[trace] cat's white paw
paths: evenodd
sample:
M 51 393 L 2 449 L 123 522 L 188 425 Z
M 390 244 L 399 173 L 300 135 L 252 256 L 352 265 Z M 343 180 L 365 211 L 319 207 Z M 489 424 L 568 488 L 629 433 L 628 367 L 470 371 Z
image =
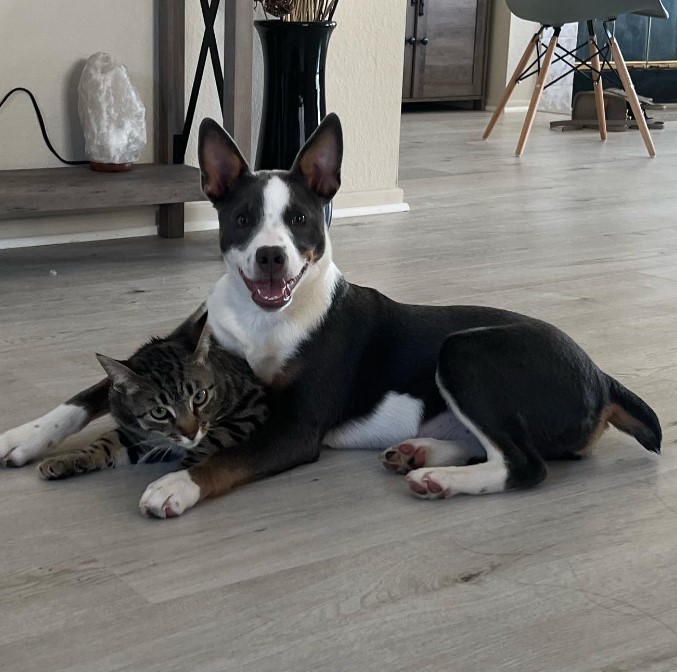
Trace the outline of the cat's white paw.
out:
M 34 428 L 34 424 L 28 423 L 25 424 L 0 434 L 0 462 L 5 466 L 22 466 L 31 459 L 31 457 L 39 454 L 42 448 L 43 441 L 39 435 L 39 430 Z
M 80 430 L 84 424 L 87 415 L 83 408 L 70 404 L 63 404 L 41 417 L 10 430 L 0 435 L 0 464 L 6 466 L 19 467 L 40 456 L 50 448 L 55 447 L 68 436 Z
M 170 518 L 179 516 L 186 510 L 192 507 L 199 501 L 200 493 L 200 488 L 191 478 L 187 470 L 182 470 L 165 475 L 148 486 L 140 500 L 139 507 L 142 513 L 147 516 L 154 516 L 160 518 Z

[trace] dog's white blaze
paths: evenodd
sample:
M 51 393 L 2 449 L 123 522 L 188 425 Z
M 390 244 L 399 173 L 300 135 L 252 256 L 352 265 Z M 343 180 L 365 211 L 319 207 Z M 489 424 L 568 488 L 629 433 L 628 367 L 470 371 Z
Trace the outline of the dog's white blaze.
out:
M 424 405 L 422 401 L 407 394 L 401 394 L 389 392 L 372 412 L 366 417 L 351 421 L 329 432 L 323 440 L 323 444 L 333 448 L 342 449 L 383 449 L 394 444 L 416 436 L 420 428 Z
M 41 455 L 48 449 L 57 446 L 66 438 L 83 428 L 87 420 L 87 413 L 82 407 L 71 404 L 61 404 L 41 417 L 10 430 L 0 435 L 0 461 L 10 460 L 15 466 L 20 466 Z
M 290 202 L 291 196 L 289 188 L 283 180 L 276 176 L 271 176 L 265 185 L 263 191 L 263 212 L 264 224 L 273 227 L 284 224 L 283 216 Z
M 448 467 L 422 468 L 411 471 L 406 478 L 411 481 L 421 483 L 424 477 L 430 475 L 444 490 L 448 490 L 452 494 L 487 494 L 505 491 L 508 475 L 508 469 L 502 454 L 482 431 L 462 412 L 453 398 L 441 383 L 438 376 L 436 376 L 437 385 L 442 396 L 454 414 L 478 440 L 486 452 L 487 462 L 475 465 L 459 467 Z

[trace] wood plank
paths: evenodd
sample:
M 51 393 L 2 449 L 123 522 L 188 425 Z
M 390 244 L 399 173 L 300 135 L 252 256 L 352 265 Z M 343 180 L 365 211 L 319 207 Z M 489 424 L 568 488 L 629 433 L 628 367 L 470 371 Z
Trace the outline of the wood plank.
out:
M 177 204 L 160 204 L 156 213 L 156 223 L 159 236 L 167 239 L 184 238 L 184 221 L 185 207 L 182 202 Z
M 225 4 L 224 55 L 224 92 L 223 125 L 234 138 L 247 161 L 251 163 L 252 86 L 253 34 L 253 3 L 249 0 L 228 0 Z
M 87 166 L 59 168 L 0 171 L 0 219 L 29 217 L 38 214 L 71 212 L 77 210 L 97 210 L 115 208 L 159 205 L 204 200 L 197 168 L 184 165 L 138 164 L 128 173 L 105 173 L 93 171 Z

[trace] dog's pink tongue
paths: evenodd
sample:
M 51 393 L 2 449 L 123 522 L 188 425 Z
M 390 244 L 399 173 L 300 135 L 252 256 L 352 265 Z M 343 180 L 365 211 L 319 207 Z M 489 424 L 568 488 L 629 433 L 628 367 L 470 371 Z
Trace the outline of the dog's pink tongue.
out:
M 274 305 L 286 302 L 290 297 L 290 293 L 285 279 L 271 279 L 273 280 L 255 281 L 252 297 L 257 303 L 264 303 Z

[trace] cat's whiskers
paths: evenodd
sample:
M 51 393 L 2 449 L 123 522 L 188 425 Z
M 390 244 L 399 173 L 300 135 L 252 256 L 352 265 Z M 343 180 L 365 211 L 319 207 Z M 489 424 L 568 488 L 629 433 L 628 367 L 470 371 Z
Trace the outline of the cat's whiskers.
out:
M 183 458 L 185 451 L 183 447 L 165 435 L 160 432 L 154 432 L 143 437 L 136 445 L 150 449 L 139 458 L 139 463 L 143 463 L 159 461 L 164 461 L 171 457 L 177 460 Z

